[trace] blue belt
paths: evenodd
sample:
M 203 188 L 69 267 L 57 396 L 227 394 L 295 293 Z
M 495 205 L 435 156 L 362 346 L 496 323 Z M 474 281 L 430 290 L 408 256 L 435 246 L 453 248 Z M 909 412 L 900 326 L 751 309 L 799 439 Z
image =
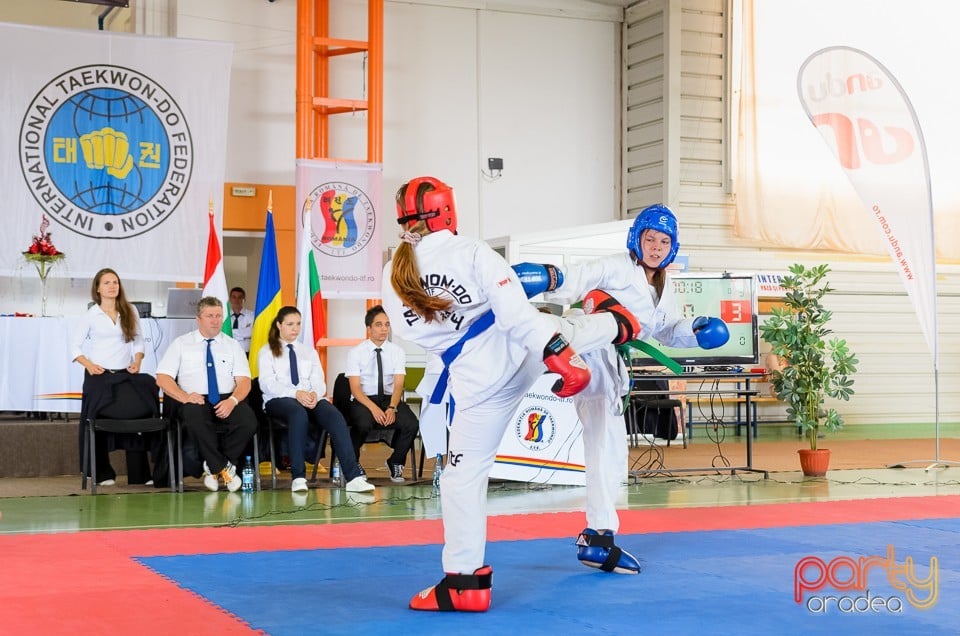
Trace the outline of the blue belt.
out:
M 478 336 L 491 327 L 495 321 L 495 317 L 492 311 L 488 310 L 472 323 L 460 339 L 440 356 L 444 364 L 444 368 L 438 379 L 430 399 L 430 404 L 440 404 L 443 396 L 446 391 L 449 378 L 449 367 L 461 352 L 465 344 L 470 340 Z M 454 402 L 451 395 L 449 416 L 452 421 Z

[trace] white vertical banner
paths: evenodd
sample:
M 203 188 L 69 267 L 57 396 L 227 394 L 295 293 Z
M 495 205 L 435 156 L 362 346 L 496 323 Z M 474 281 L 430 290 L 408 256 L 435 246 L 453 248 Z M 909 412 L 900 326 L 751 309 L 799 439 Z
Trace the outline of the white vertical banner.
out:
M 8 62 L 0 76 L 0 178 L 4 188 L 4 231 L 0 233 L 0 274 L 11 275 L 23 266 L 19 255 L 30 243 L 44 215 L 51 221 L 52 242 L 67 256 L 53 276 L 88 277 L 104 266 L 115 267 L 126 279 L 202 281 L 209 200 L 222 210 L 228 103 L 232 45 L 223 43 L 0 24 L 0 57 Z
M 930 351 L 937 362 L 936 268 L 931 185 L 926 148 L 916 113 L 902 86 L 880 62 L 865 52 L 851 47 L 837 46 L 818 50 L 807 58 L 798 72 L 797 89 L 806 114 L 833 152 L 882 236 L 911 300 Z
M 303 226 L 312 228 L 310 242 L 313 248 L 324 298 L 380 298 L 383 261 L 375 204 L 381 197 L 382 165 L 374 164 L 299 159 L 297 163 L 296 184 L 299 218 L 309 215 L 309 224 L 297 223 L 299 245 Z

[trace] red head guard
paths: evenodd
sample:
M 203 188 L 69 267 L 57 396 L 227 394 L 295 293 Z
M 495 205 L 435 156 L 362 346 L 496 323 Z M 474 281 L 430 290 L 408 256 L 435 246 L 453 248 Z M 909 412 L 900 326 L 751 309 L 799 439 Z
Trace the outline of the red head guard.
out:
M 443 182 L 433 177 L 420 177 L 411 180 L 398 191 L 396 199 L 399 224 L 408 226 L 420 220 L 425 221 L 429 230 L 433 232 L 446 229 L 456 234 L 457 227 L 457 217 L 453 190 Z

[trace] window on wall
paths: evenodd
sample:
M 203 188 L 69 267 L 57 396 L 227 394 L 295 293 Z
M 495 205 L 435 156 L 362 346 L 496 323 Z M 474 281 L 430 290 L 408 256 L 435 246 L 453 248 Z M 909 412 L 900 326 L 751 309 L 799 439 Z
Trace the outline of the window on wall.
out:
M 960 162 L 960 141 L 954 121 L 960 88 L 947 71 L 960 56 L 960 41 L 955 34 L 960 5 L 943 2 L 905 4 L 891 0 L 852 1 L 811 0 L 802 4 L 742 0 L 742 15 L 732 29 L 741 59 L 736 106 L 736 157 L 734 181 L 737 204 L 735 234 L 767 246 L 804 249 L 824 249 L 857 254 L 886 255 L 886 248 L 863 202 L 854 191 L 833 151 L 809 120 L 798 93 L 798 74 L 806 59 L 823 48 L 842 46 L 857 48 L 880 62 L 898 82 L 913 106 L 926 144 L 939 258 L 960 259 L 960 180 L 953 175 Z M 894 141 L 884 124 L 885 113 L 878 113 L 875 130 L 881 139 L 865 140 L 881 153 L 891 153 Z M 866 161 L 864 127 L 851 127 L 855 135 L 850 148 Z M 927 208 L 923 193 L 915 197 L 918 214 Z M 843 82 L 838 79 L 823 90 L 842 90 Z

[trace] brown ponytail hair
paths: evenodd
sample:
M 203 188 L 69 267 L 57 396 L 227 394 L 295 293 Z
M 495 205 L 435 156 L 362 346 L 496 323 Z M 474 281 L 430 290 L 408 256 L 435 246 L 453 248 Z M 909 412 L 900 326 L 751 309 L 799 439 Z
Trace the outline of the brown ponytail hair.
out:
M 452 299 L 428 295 L 422 286 L 414 246 L 402 240 L 394 255 L 391 271 L 391 283 L 402 302 L 424 318 L 427 323 L 437 319 L 437 312 L 448 310 L 452 305 Z M 431 233 L 427 226 L 426 221 L 420 220 L 406 227 L 405 231 L 422 237 Z M 417 194 L 417 206 L 420 210 L 424 193 L 434 189 L 429 183 L 420 183 Z M 404 184 L 398 191 L 396 197 L 398 206 L 402 206 L 408 185 Z
M 657 295 L 657 299 L 662 298 L 666 280 L 666 269 L 657 269 L 654 273 L 652 282 L 655 288 Z

